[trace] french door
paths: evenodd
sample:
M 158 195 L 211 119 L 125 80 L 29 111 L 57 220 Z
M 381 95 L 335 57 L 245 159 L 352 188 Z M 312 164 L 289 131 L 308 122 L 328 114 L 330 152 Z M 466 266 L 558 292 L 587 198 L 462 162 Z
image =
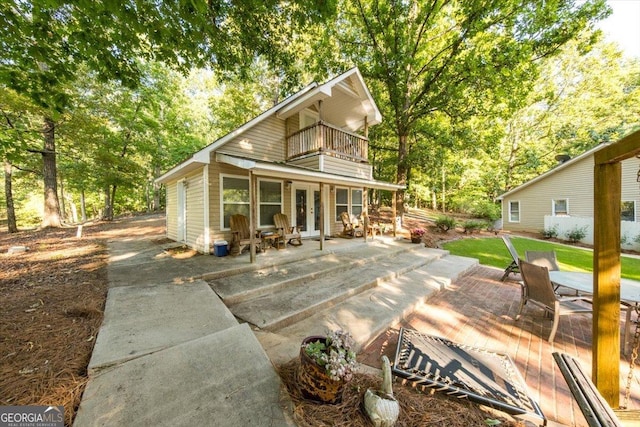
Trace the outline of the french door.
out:
M 292 205 L 292 216 L 300 232 L 303 237 L 315 236 L 319 235 L 320 229 L 320 193 L 318 185 L 306 184 L 293 184 L 291 193 L 292 199 L 291 207 Z

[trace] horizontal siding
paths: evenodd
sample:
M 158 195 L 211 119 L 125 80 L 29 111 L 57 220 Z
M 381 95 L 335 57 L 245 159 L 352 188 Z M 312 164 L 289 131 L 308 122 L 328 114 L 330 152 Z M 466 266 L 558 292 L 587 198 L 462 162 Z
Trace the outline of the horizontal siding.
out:
M 285 160 L 285 121 L 274 116 L 271 116 L 232 139 L 219 149 L 218 152 L 230 155 L 265 161 L 282 162 Z
M 593 217 L 594 165 L 593 156 L 589 156 L 533 184 L 511 194 L 503 200 L 503 228 L 507 230 L 536 232 L 544 229 L 544 216 L 553 214 L 552 200 L 557 199 L 567 199 L 569 215 L 579 217 Z M 636 201 L 636 218 L 638 218 L 638 208 L 640 200 L 640 184 L 636 182 L 638 171 L 640 167 L 640 160 L 632 158 L 622 162 L 622 201 Z M 520 201 L 520 223 L 509 222 L 509 205 L 510 201 Z
M 202 203 L 203 197 L 203 178 L 202 169 L 196 173 L 186 177 L 186 211 L 185 215 L 186 221 L 186 244 L 201 252 L 207 252 L 203 245 L 204 239 L 204 204 Z
M 367 179 L 372 179 L 372 166 L 368 164 L 360 163 L 324 155 L 324 167 L 323 172 L 337 174 L 356 178 Z
M 173 240 L 177 240 L 177 181 L 175 181 L 170 183 L 166 184 L 166 217 L 167 237 Z
M 320 170 L 319 159 L 320 161 L 320 155 L 313 155 L 306 157 L 297 159 L 287 162 L 288 164 L 311 169 L 318 171 Z

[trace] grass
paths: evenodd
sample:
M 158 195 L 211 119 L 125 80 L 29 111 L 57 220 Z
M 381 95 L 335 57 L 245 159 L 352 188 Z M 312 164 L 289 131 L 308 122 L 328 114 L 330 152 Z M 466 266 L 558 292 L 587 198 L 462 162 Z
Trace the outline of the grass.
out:
M 555 250 L 560 269 L 567 271 L 578 271 L 593 272 L 593 254 L 591 250 L 562 244 L 520 237 L 511 237 L 511 241 L 519 254 L 523 259 L 526 250 L 548 251 Z M 442 246 L 453 255 L 465 256 L 478 259 L 482 265 L 504 268 L 511 262 L 511 257 L 502 239 L 498 237 L 487 237 L 485 238 L 467 238 L 446 243 Z M 621 277 L 640 281 L 640 259 L 632 257 L 622 256 L 622 268 Z

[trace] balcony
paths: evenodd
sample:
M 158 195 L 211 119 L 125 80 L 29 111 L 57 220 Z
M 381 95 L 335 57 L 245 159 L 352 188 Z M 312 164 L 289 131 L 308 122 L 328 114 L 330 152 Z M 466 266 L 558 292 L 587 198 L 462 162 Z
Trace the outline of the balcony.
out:
M 294 133 L 287 137 L 287 161 L 302 157 L 313 153 L 324 154 L 351 161 L 363 163 L 368 163 L 368 139 L 360 135 L 342 130 L 338 128 L 323 122 L 317 122 L 315 124 L 302 129 Z

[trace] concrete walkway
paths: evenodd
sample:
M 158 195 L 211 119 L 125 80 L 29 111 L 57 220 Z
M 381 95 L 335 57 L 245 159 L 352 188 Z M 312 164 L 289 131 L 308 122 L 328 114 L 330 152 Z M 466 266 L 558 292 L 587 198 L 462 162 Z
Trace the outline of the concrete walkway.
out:
M 366 243 L 361 239 L 335 239 L 325 242 L 325 251 L 319 251 L 319 242 L 308 240 L 301 247 L 278 250 L 272 249 L 258 255 L 255 265 L 248 262 L 248 255 L 220 257 L 200 255 L 184 259 L 175 259 L 164 249 L 176 243 L 162 243 L 164 235 L 136 234 L 126 238 L 116 237 L 109 241 L 109 285 L 104 318 L 89 365 L 89 379 L 74 425 L 78 427 L 91 426 L 186 426 L 201 425 L 238 426 L 291 426 L 289 402 L 273 365 L 290 360 L 297 354 L 301 337 L 316 334 L 328 326 L 343 327 L 361 323 L 363 327 L 353 333 L 360 346 L 410 312 L 430 294 L 440 290 L 478 261 L 454 257 L 392 279 L 341 303 L 338 314 L 329 318 L 320 313 L 277 331 L 252 330 L 248 323 L 239 323 L 206 281 L 243 272 L 261 272 L 285 263 L 291 268 L 329 254 L 373 248 L 383 252 L 390 245 L 419 246 L 388 238 Z M 145 221 L 158 221 L 158 217 L 136 219 L 131 226 L 143 229 Z M 250 286 L 262 283 L 261 274 L 253 274 L 257 276 Z M 440 250 L 437 259 L 447 254 Z M 405 293 L 407 298 L 399 298 L 399 293 Z

